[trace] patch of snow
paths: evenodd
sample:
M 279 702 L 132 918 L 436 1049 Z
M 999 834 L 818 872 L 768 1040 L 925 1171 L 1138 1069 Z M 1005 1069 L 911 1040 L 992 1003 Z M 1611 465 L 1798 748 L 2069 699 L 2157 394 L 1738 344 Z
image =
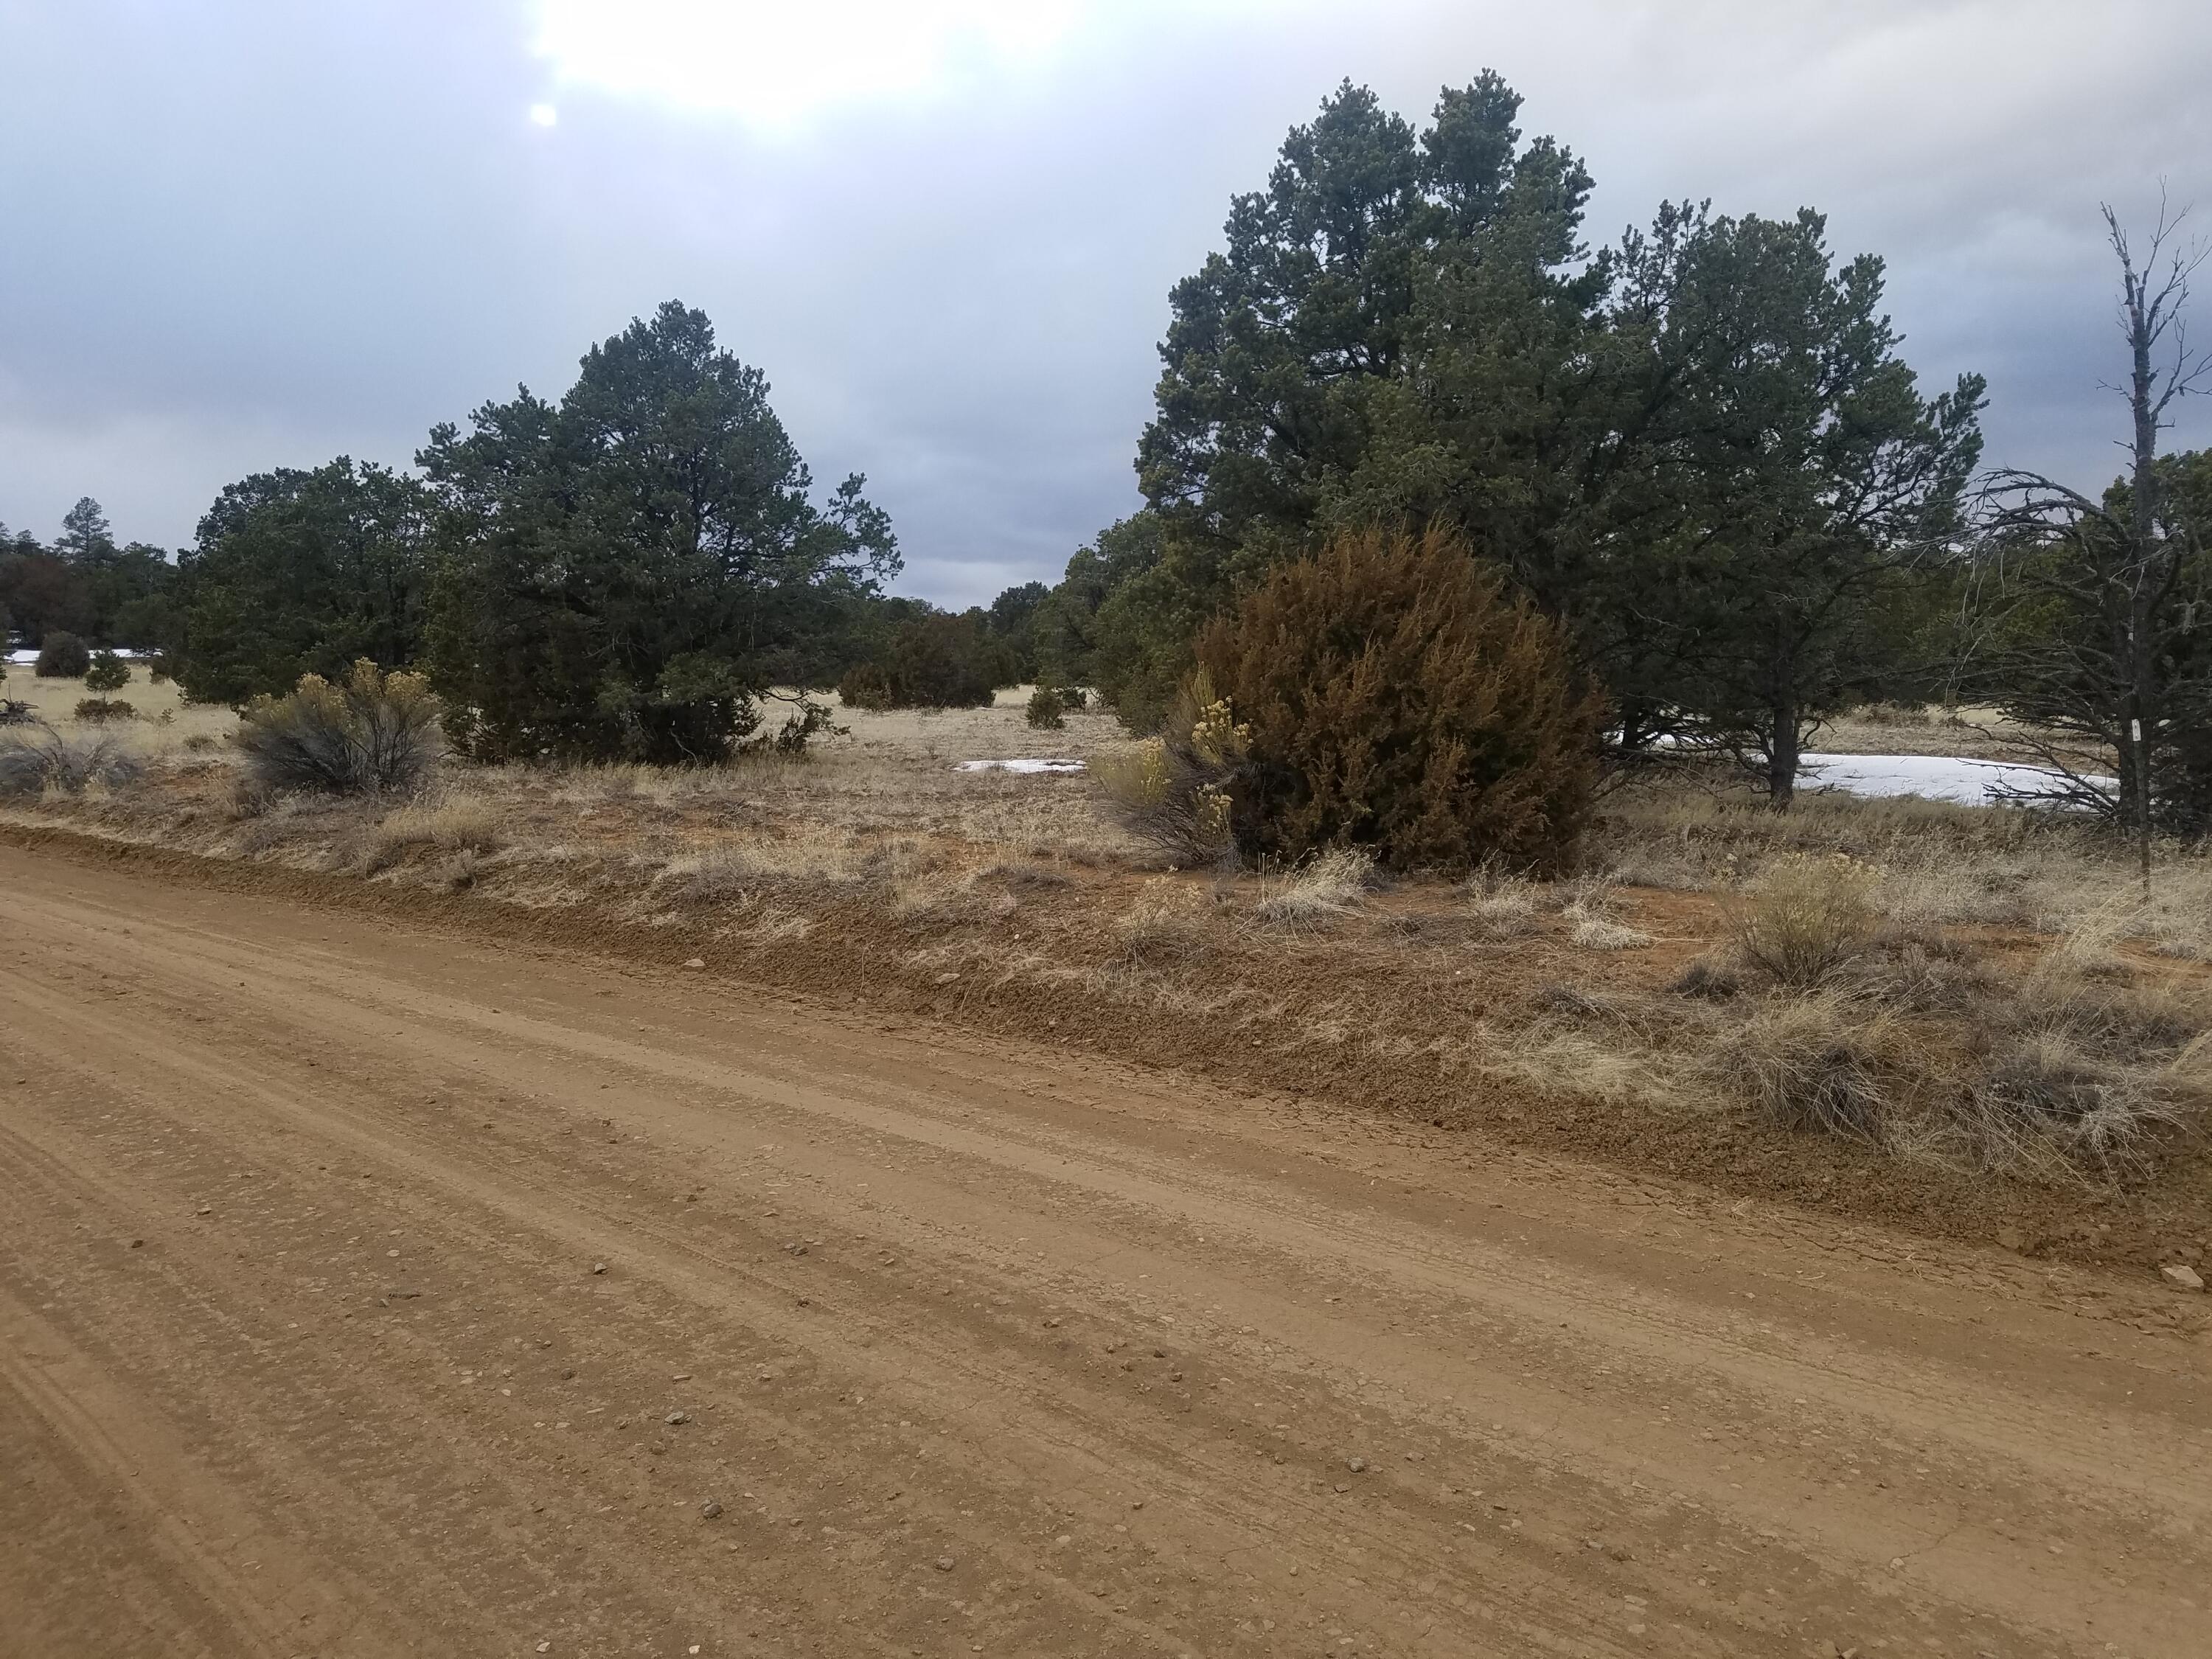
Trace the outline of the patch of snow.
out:
M 1024 774 L 1063 773 L 1082 772 L 1086 768 L 1082 760 L 1062 757 L 1018 757 L 1004 759 L 979 759 L 958 763 L 954 769 L 965 772 L 999 770 Z
M 6 659 L 10 665 L 34 665 L 40 653 L 35 648 L 21 648 L 9 651 L 6 654 Z M 155 653 L 130 648 L 116 648 L 112 654 L 126 661 L 142 660 L 153 656 Z
M 2003 804 L 2019 795 L 2054 792 L 2063 785 L 2060 775 L 2043 767 L 1939 756 L 1810 753 L 1801 757 L 1800 776 L 1802 787 L 1834 788 L 1855 795 L 1887 798 L 1909 796 L 1972 805 Z M 2094 776 L 2087 781 L 2100 787 L 2114 787 L 2112 780 Z

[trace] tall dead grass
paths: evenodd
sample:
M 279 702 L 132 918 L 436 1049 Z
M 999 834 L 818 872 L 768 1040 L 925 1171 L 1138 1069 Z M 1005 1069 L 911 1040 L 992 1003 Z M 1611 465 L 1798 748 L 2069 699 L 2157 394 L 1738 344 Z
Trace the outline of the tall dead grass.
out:
M 1258 897 L 1254 914 L 1261 923 L 1296 932 L 1320 931 L 1353 912 L 1376 882 L 1377 866 L 1373 852 L 1363 847 L 1328 848 L 1282 870 L 1262 869 L 1257 878 Z

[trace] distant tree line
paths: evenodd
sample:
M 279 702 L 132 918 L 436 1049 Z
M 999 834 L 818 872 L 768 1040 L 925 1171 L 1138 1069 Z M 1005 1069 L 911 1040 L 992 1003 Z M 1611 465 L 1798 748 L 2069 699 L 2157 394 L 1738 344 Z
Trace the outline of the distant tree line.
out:
M 99 502 L 86 497 L 65 514 L 60 533 L 51 544 L 42 544 L 28 531 L 10 532 L 0 524 L 0 639 L 15 638 L 28 647 L 42 647 L 52 635 L 64 635 L 98 647 L 158 649 L 172 643 L 178 635 L 177 568 L 164 550 L 138 542 L 118 546 Z
M 0 546 L 0 604 L 32 643 L 53 629 L 168 652 L 188 695 L 234 703 L 362 660 L 428 671 L 462 747 L 485 758 L 578 757 L 697 763 L 819 722 L 809 688 L 869 706 L 980 702 L 1007 684 L 1091 688 L 1135 732 L 1151 732 L 1186 693 L 1207 628 L 1263 592 L 1279 609 L 1319 588 L 1267 587 L 1285 569 L 1376 533 L 1400 577 L 1454 546 L 1482 567 L 1485 614 L 1541 613 L 1604 708 L 1596 764 L 1613 777 L 1687 751 L 1729 757 L 1779 805 L 1790 802 L 1806 744 L 1839 711 L 1870 698 L 1990 700 L 2056 733 L 2050 759 L 2080 802 L 2148 834 L 2212 829 L 2210 459 L 2159 451 L 2177 399 L 2207 386 L 2178 325 L 2197 260 L 2164 216 L 2140 262 L 2113 220 L 2129 353 L 2130 471 L 2106 491 L 1981 467 L 1981 377 L 1923 391 L 1883 309 L 1882 261 L 1836 257 L 1816 211 L 1775 220 L 1669 202 L 1603 246 L 1585 236 L 1590 175 L 1570 149 L 1521 132 L 1518 95 L 1488 73 L 1442 95 L 1420 130 L 1347 82 L 1287 138 L 1263 188 L 1232 200 L 1224 247 L 1174 289 L 1153 415 L 1136 447 L 1143 507 L 1075 553 L 1056 586 L 1031 582 L 957 615 L 885 592 L 901 565 L 892 527 L 856 475 L 820 489 L 770 406 L 765 379 L 719 344 L 707 317 L 673 301 L 592 349 L 557 402 L 524 391 L 431 433 L 410 474 L 350 461 L 258 475 L 225 489 L 179 560 L 114 544 L 94 504 L 81 503 L 52 549 L 22 536 Z M 1317 640 L 1315 658 L 1357 679 L 1357 657 Z
M 23 536 L 9 540 L 0 577 L 12 624 L 34 646 L 51 630 L 163 651 L 188 697 L 230 705 L 289 690 L 305 673 L 343 682 L 356 662 L 427 670 L 447 703 L 447 737 L 480 758 L 629 758 L 668 764 L 715 760 L 759 733 L 770 711 L 788 705 L 782 733 L 803 738 L 823 717 L 805 695 L 871 668 L 875 702 L 972 701 L 1036 673 L 1030 620 L 1048 590 L 1035 582 L 958 616 L 883 592 L 900 564 L 889 518 L 866 499 L 859 474 L 822 493 L 769 404 L 765 378 L 717 345 L 707 316 L 672 301 L 586 354 L 575 385 L 556 403 L 527 392 L 432 431 L 410 474 L 341 457 L 321 467 L 259 473 L 224 488 L 173 564 L 152 548 L 116 549 L 95 504 L 80 503 L 52 550 Z

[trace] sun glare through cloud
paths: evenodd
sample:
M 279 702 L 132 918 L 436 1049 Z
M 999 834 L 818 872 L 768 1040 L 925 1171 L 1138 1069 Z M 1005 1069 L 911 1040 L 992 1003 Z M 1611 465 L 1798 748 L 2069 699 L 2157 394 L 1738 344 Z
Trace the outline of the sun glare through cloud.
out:
M 1047 63 L 1066 42 L 1089 8 L 1075 0 L 812 0 L 806 5 L 708 0 L 542 0 L 537 48 L 560 82 L 732 114 L 761 129 L 791 129 L 836 107 L 892 99 L 924 99 L 951 94 L 966 83 Z

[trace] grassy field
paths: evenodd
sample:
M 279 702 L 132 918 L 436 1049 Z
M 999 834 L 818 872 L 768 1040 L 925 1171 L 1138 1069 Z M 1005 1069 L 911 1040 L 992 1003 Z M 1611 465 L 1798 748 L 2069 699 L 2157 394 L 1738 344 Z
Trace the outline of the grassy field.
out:
M 1894 1218 L 2039 1251 L 2203 1263 L 2212 1251 L 2212 1176 L 2201 1137 L 2212 1054 L 2212 868 L 2193 853 L 2166 848 L 2149 896 L 2093 825 L 2015 811 L 1814 795 L 1784 816 L 1709 781 L 1679 778 L 1609 795 L 1571 879 L 1382 880 L 1357 858 L 1262 872 L 1181 872 L 1119 824 L 1087 776 L 958 770 L 963 760 L 1096 754 L 1127 740 L 1110 716 L 1076 713 L 1062 732 L 1031 731 L 1018 690 L 983 710 L 839 715 L 846 731 L 807 756 L 698 770 L 447 766 L 407 801 L 263 796 L 241 787 L 226 712 L 187 708 L 126 728 L 145 769 L 132 781 L 13 802 L 6 814 L 301 877 L 364 883 L 392 897 L 526 915 L 592 945 L 702 963 L 754 980 L 1102 1048 L 1261 1088 L 1363 1102 L 1445 1131 L 1497 1134 L 1638 1170 Z M 1847 724 L 1832 742 L 1905 729 L 1878 717 Z M 59 713 L 79 688 L 46 682 L 40 704 Z
M 185 703 L 173 682 L 152 683 L 143 665 L 134 665 L 131 681 L 118 691 L 106 694 L 109 699 L 130 702 L 137 719 L 108 723 L 106 729 L 129 738 L 135 746 L 153 752 L 181 745 L 185 739 L 197 736 L 222 738 L 235 728 L 236 716 L 227 708 Z M 80 678 L 44 678 L 36 677 L 27 665 L 9 668 L 0 697 L 28 703 L 33 718 L 61 728 L 76 728 L 73 713 L 80 702 L 96 695 L 87 690 Z

